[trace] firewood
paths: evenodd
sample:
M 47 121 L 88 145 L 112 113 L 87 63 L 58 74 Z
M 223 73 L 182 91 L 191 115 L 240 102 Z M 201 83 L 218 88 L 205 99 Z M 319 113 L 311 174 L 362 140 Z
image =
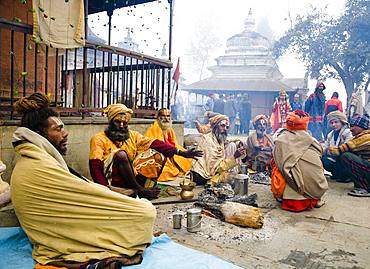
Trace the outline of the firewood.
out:
M 231 202 L 226 202 L 220 205 L 220 210 L 223 215 L 226 222 L 240 226 L 245 227 L 249 227 L 258 229 L 263 226 L 263 215 L 260 208 L 250 206 L 243 204 Z

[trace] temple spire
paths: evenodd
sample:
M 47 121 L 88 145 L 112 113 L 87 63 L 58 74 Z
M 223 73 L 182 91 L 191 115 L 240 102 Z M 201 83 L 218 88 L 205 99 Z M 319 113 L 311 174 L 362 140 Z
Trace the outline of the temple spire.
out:
M 124 39 L 123 42 L 118 42 L 118 47 L 133 51 L 138 52 L 139 52 L 139 48 L 138 44 L 134 42 L 132 36 L 131 38 L 131 33 L 133 33 L 133 28 L 127 27 L 126 26 L 127 31 L 127 35 Z
M 244 22 L 245 29 L 243 30 L 246 32 L 250 32 L 255 30 L 255 20 L 252 12 L 252 8 L 250 8 L 248 14 L 248 15 Z

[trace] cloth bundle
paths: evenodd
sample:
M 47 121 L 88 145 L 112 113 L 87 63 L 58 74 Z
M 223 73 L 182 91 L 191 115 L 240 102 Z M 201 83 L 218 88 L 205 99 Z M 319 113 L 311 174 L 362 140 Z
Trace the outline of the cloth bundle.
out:
M 2 162 L 0 160 L 0 207 L 10 202 L 10 188 L 9 184 L 3 181 L 1 177 L 2 173 L 6 170 L 6 165 Z

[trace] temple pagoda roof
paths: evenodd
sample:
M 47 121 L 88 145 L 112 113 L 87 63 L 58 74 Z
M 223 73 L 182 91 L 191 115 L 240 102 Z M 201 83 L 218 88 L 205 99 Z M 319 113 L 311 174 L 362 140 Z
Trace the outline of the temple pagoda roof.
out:
M 278 90 L 283 89 L 287 91 L 294 91 L 294 89 L 289 86 L 278 80 L 254 79 L 256 80 L 250 79 L 245 80 L 235 79 L 219 79 L 209 78 L 191 84 L 183 87 L 182 90 L 189 91 L 194 93 L 203 94 L 208 94 L 212 92 L 227 92 L 231 93 L 254 92 L 275 92 Z

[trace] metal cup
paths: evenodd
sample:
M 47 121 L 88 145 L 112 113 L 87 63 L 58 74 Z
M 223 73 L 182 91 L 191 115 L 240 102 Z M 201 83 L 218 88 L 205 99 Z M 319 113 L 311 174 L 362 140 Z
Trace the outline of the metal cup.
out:
M 196 208 L 192 208 L 187 211 L 187 231 L 190 232 L 197 232 L 201 230 L 201 222 L 202 220 L 201 209 Z
M 180 211 L 177 211 L 173 213 L 173 228 L 176 229 L 181 229 L 182 223 L 181 223 L 183 215 L 184 214 Z
M 234 183 L 235 181 L 234 188 L 235 195 L 241 196 L 248 195 L 248 186 L 249 176 L 244 174 L 237 174 L 234 178 Z

